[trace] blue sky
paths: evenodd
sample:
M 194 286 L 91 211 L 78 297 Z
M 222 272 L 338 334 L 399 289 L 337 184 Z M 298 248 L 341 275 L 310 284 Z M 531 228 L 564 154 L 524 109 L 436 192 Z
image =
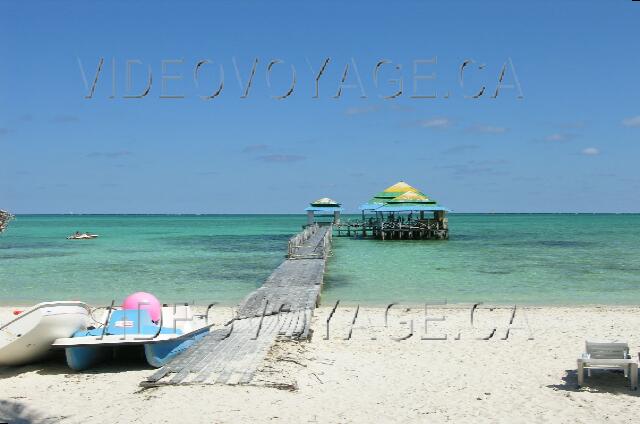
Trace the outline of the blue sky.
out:
M 331 196 L 351 210 L 391 183 L 404 179 L 458 212 L 640 212 L 640 73 L 640 3 L 631 1 L 501 2 L 188 2 L 12 2 L 0 1 L 0 207 L 21 213 L 297 213 L 316 197 Z M 91 85 L 101 56 L 105 60 L 92 99 L 88 99 L 79 63 Z M 246 84 L 254 59 L 259 58 L 249 94 L 245 99 L 233 63 Z M 505 88 L 493 99 L 503 64 L 507 63 L 503 84 L 513 86 L 516 76 L 521 90 Z M 434 80 L 417 80 L 417 94 L 437 97 L 413 99 L 415 61 L 418 75 L 436 74 Z M 280 101 L 271 97 L 288 92 L 293 65 L 297 80 L 292 95 Z M 319 81 L 319 97 L 314 99 L 316 74 L 326 57 L 331 59 Z M 146 98 L 123 98 L 144 91 L 150 66 L 153 82 Z M 350 64 L 345 84 L 363 87 L 343 87 L 341 98 L 335 98 L 346 64 Z M 225 82 L 219 96 L 209 101 L 200 97 L 214 92 L 221 79 Z M 377 63 L 385 59 L 393 63 L 380 66 L 377 88 L 372 77 Z M 127 60 L 143 62 L 131 67 L 131 90 L 127 89 Z M 393 99 L 380 98 L 396 91 L 401 77 L 404 93 Z M 181 75 L 181 79 L 166 79 L 163 92 L 163 61 L 182 60 L 165 64 L 164 75 Z M 213 62 L 199 67 L 198 85 L 193 81 L 197 62 L 207 59 Z M 464 70 L 464 87 L 459 82 L 461 64 L 473 60 Z M 466 98 L 486 86 L 480 98 Z M 159 98 L 164 94 L 185 96 L 180 99 Z

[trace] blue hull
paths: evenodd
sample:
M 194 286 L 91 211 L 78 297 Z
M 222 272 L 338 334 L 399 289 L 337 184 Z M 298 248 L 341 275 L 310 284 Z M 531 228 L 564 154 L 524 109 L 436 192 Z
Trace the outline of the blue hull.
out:
M 147 362 L 152 366 L 158 368 L 163 366 L 170 360 L 193 345 L 198 340 L 208 333 L 209 329 L 204 327 L 202 331 L 197 333 L 192 337 L 184 339 L 171 340 L 157 343 L 149 343 L 144 345 L 145 355 Z
M 180 330 L 156 326 L 151 320 L 147 311 L 143 310 L 138 311 L 130 310 L 116 310 L 111 313 L 107 328 L 95 328 L 90 330 L 77 332 L 73 337 L 80 339 L 84 337 L 98 337 L 96 345 L 73 346 L 65 348 L 65 352 L 68 366 L 73 369 L 79 371 L 88 369 L 107 359 L 114 357 L 113 353 L 122 347 L 138 349 L 139 353 L 143 349 L 148 363 L 154 367 L 161 367 L 174 357 L 191 346 L 196 341 L 200 339 L 210 331 L 208 326 L 187 334 L 181 334 Z M 99 342 L 104 335 L 109 336 L 117 336 L 133 338 L 143 336 L 147 341 L 136 343 L 114 343 L 112 338 L 110 342 L 102 344 Z M 178 337 L 166 340 L 154 342 L 153 338 L 161 334 L 166 335 L 170 334 Z
M 153 343 L 147 343 L 138 347 L 144 348 L 145 358 L 149 365 L 156 368 L 164 366 L 167 362 L 190 347 L 198 340 L 205 336 L 210 329 L 204 327 L 202 331 L 195 333 L 192 337 Z M 91 368 L 105 361 L 113 356 L 113 351 L 117 346 L 78 346 L 65 348 L 65 353 L 68 366 L 73 370 L 80 371 Z
M 80 346 L 76 347 L 70 347 L 65 349 L 65 353 L 68 366 L 73 370 L 80 371 L 90 368 L 104 361 L 110 357 L 112 353 L 112 349 L 103 347 L 93 347 Z

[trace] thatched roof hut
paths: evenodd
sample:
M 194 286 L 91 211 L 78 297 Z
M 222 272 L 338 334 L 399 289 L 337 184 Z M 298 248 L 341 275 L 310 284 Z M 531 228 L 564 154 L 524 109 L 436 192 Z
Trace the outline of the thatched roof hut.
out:
M 339 207 L 342 205 L 341 204 L 332 199 L 327 197 L 323 197 L 310 203 L 311 207 Z
M 427 211 L 438 212 L 436 211 L 449 212 L 450 210 L 442 206 L 438 205 L 436 201 L 420 191 L 420 190 L 410 185 L 403 181 L 399 181 L 376 195 L 368 202 L 359 207 L 362 213 L 393 212 L 415 212 L 419 211 L 423 212 Z

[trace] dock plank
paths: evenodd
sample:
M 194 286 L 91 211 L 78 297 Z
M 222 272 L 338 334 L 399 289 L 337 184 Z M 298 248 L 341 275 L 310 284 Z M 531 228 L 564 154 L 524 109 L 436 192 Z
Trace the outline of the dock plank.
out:
M 295 255 L 278 266 L 260 288 L 251 293 L 240 302 L 236 317 L 225 327 L 211 331 L 199 341 L 148 377 L 141 385 L 146 386 L 185 384 L 251 384 L 257 370 L 278 337 L 294 339 L 309 339 L 311 319 L 319 298 L 322 286 L 328 249 L 327 243 L 331 240 L 332 226 L 320 227 L 300 246 L 295 246 Z

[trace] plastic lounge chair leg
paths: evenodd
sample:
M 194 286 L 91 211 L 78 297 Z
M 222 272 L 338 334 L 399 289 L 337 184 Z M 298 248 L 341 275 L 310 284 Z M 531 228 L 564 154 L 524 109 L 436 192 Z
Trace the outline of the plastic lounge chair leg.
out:
M 634 363 L 630 365 L 630 375 L 631 389 L 633 390 L 637 390 L 638 380 L 638 365 Z
M 584 386 L 583 385 L 584 381 L 584 372 L 583 363 L 579 361 L 578 364 L 577 376 L 578 378 L 578 387 Z

